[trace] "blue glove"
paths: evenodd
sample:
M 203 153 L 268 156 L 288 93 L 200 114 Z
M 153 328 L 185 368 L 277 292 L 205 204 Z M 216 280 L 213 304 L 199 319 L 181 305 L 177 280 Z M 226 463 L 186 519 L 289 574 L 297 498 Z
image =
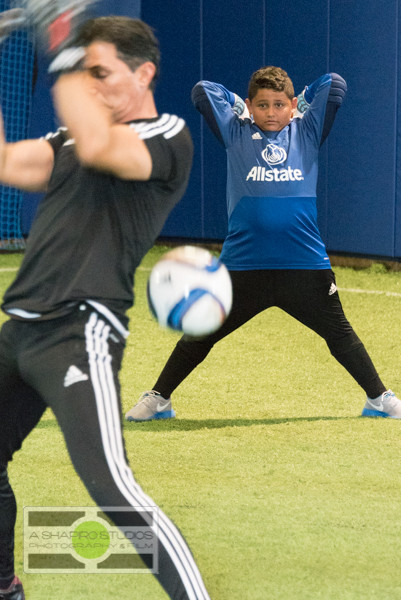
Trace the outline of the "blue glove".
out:
M 306 100 L 305 97 L 305 93 L 306 87 L 305 90 L 298 95 L 297 98 L 297 106 L 294 112 L 293 117 L 295 117 L 302 118 L 308 109 L 310 105 Z
M 247 107 L 244 101 L 241 97 L 234 93 L 233 95 L 234 97 L 234 104 L 232 105 L 232 109 L 241 119 L 250 118 L 250 115 Z

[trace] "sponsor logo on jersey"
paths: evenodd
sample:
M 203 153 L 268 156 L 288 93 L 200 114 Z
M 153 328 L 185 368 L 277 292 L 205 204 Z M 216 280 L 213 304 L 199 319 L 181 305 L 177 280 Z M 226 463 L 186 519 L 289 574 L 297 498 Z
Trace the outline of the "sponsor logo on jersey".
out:
M 252 135 L 252 139 L 257 140 L 262 139 L 261 133 L 257 132 Z
M 287 157 L 286 151 L 282 148 L 270 142 L 262 152 L 262 157 L 270 166 L 274 166 L 282 163 L 286 161 Z
M 270 182 L 304 181 L 303 172 L 299 169 L 294 169 L 290 167 L 278 169 L 274 166 L 284 163 L 287 159 L 287 154 L 286 150 L 270 142 L 261 153 L 262 157 L 267 163 L 269 167 L 253 166 L 247 175 L 246 180 Z
M 305 180 L 304 179 L 301 169 L 293 169 L 290 167 L 280 169 L 274 168 L 267 168 L 259 166 L 254 166 L 249 172 L 246 178 L 246 181 L 250 180 L 254 181 L 275 182 L 301 181 Z

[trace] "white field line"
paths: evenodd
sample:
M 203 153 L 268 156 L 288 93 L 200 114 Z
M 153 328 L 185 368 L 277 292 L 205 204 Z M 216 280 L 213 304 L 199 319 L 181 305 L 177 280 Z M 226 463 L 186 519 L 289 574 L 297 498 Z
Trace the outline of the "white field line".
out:
M 347 288 L 337 287 L 338 291 L 342 292 L 355 293 L 365 294 L 382 295 L 389 297 L 401 297 L 401 293 L 384 291 L 380 290 L 366 290 L 358 288 Z M 0 272 L 16 272 L 19 267 L 6 267 L 4 268 L 0 268 Z M 152 268 L 148 267 L 138 267 L 138 271 L 150 272 Z
M 347 288 L 337 287 L 338 291 L 344 292 L 364 294 L 382 295 L 390 297 L 401 297 L 401 293 L 384 291 L 380 290 L 366 290 L 358 288 Z M 142 271 L 146 271 L 150 272 L 152 268 L 142 267 L 138 267 L 138 270 Z
M 14 272 L 18 271 L 19 267 L 3 267 L 5 268 L 0 268 L 0 273 L 3 272 Z M 142 271 L 146 271 L 150 272 L 152 268 L 148 267 L 138 267 L 137 270 Z
M 382 295 L 390 297 L 401 297 L 401 293 L 384 291 L 380 290 L 367 290 L 356 288 L 344 288 L 338 287 L 337 289 L 342 292 L 359 293 L 367 294 Z

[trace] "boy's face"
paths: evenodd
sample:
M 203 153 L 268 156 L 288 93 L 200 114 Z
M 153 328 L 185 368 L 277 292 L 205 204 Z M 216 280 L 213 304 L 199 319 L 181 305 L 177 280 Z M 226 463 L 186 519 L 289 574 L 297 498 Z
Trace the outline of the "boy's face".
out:
M 278 92 L 271 89 L 260 88 L 255 96 L 252 100 L 246 99 L 246 104 L 250 113 L 253 117 L 255 123 L 262 131 L 279 131 L 289 124 L 292 117 L 293 111 L 296 107 L 297 101 L 296 97 L 290 100 L 284 92 Z

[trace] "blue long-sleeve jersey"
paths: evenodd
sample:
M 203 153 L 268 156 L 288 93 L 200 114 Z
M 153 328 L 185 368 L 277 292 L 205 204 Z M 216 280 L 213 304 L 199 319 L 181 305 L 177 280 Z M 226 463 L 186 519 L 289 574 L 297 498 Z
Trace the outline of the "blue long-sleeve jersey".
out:
M 219 84 L 203 81 L 194 86 L 192 95 L 193 101 L 211 127 L 218 130 L 227 153 L 227 186 L 228 234 L 223 246 L 221 258 L 230 270 L 273 269 L 326 269 L 331 267 L 317 224 L 316 193 L 318 170 L 318 154 L 324 130 L 330 127 L 336 111 L 345 95 L 346 85 L 343 79 L 335 74 L 325 74 L 305 89 L 305 98 L 311 105 L 302 119 L 295 118 L 281 132 L 265 132 L 249 119 L 240 119 L 232 110 L 233 94 Z

